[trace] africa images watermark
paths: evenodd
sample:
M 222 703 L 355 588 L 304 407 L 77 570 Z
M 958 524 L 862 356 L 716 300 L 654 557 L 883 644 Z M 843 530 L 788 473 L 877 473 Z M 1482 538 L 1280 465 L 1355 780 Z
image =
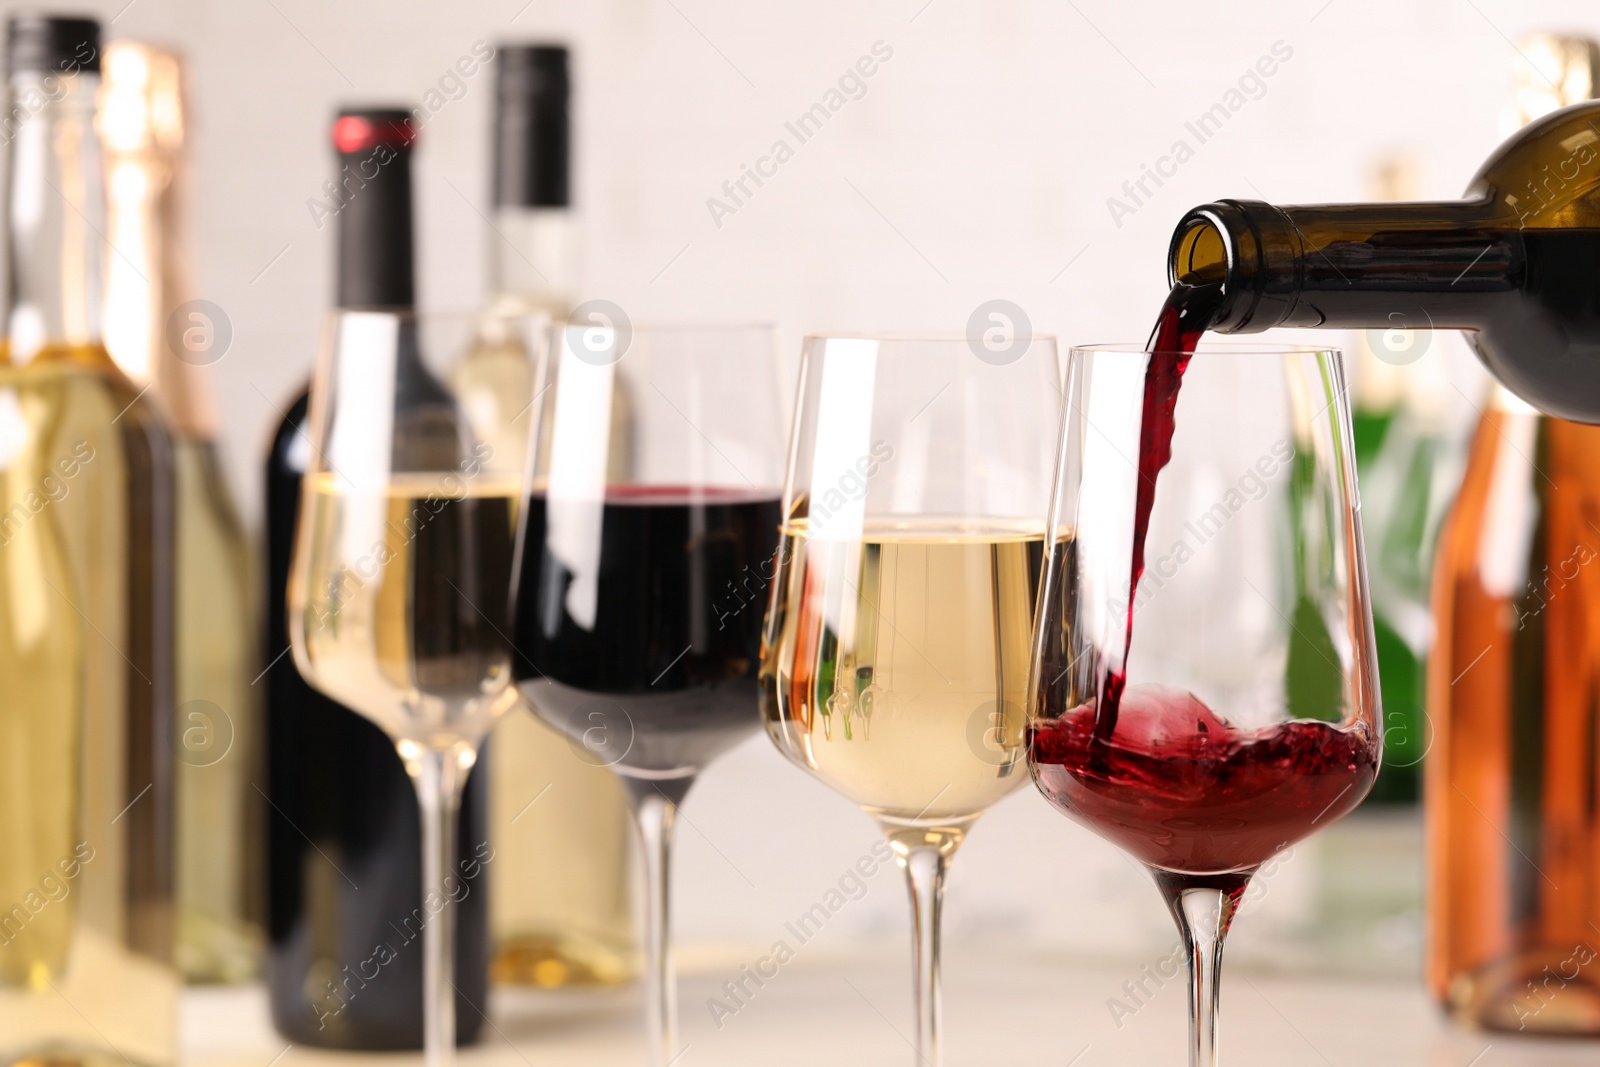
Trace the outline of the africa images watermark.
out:
M 1106 1007 L 1118 1030 L 1122 1029 L 1127 1019 L 1136 1015 L 1152 1002 L 1159 991 L 1186 974 L 1187 950 L 1181 939 L 1171 951 L 1156 960 L 1141 967 L 1136 978 L 1125 980 L 1121 987 L 1121 995 L 1107 998 Z M 1267 861 L 1256 871 L 1240 901 L 1238 910 L 1242 911 L 1264 899 L 1268 891 L 1268 881 L 1295 855 L 1293 847 L 1288 847 Z
M 1279 40 L 1237 79 L 1236 85 L 1227 89 L 1219 100 L 1192 120 L 1183 123 L 1186 134 L 1173 142 L 1167 154 L 1157 157 L 1153 167 L 1142 163 L 1139 177 L 1123 182 L 1122 191 L 1127 199 L 1116 196 L 1108 197 L 1106 206 L 1112 221 L 1119 230 L 1125 218 L 1130 217 L 1151 200 L 1167 179 L 1176 176 L 1178 169 L 1194 157 L 1197 147 L 1211 140 L 1232 117 L 1253 101 L 1260 100 L 1268 92 L 1268 82 L 1294 54 L 1294 49 L 1283 40 Z
M 1167 552 L 1151 562 L 1140 579 L 1134 598 L 1134 610 L 1136 614 L 1158 592 L 1177 576 L 1180 569 L 1190 560 L 1250 503 L 1257 502 L 1268 496 L 1270 481 L 1295 457 L 1295 450 L 1288 440 L 1282 439 L 1275 442 L 1224 491 L 1221 498 L 1184 523 L 1183 533 Z M 1123 609 L 1126 604 L 1117 604 L 1117 610 Z
M 0 122 L 0 145 L 9 145 L 27 121 L 49 104 L 59 101 L 66 95 L 68 85 L 85 66 L 96 58 L 97 51 L 88 41 L 80 41 L 75 48 L 73 58 L 62 60 L 58 63 L 59 76 L 53 72 L 43 74 L 35 84 L 21 84 L 13 94 L 14 105 Z
M 72 854 L 57 861 L 53 869 L 42 876 L 37 889 L 30 889 L 17 904 L 0 913 L 0 944 L 8 945 L 19 936 L 31 921 L 51 904 L 65 900 L 71 893 L 71 884 L 81 872 L 82 868 L 95 858 L 96 851 L 86 840 L 75 844 Z
M 469 81 L 495 58 L 495 49 L 483 39 L 473 43 L 468 54 L 463 54 L 423 93 L 421 105 L 412 109 L 406 122 L 413 137 L 450 104 L 464 98 L 469 90 Z M 327 220 L 336 216 L 375 178 L 383 167 L 398 157 L 396 147 L 381 143 L 373 146 L 369 154 L 354 166 L 343 164 L 337 180 L 325 179 L 322 188 L 325 199 L 307 198 L 306 205 L 316 228 L 322 229 Z
M 432 521 L 452 502 L 464 499 L 467 495 L 468 482 L 478 476 L 493 457 L 494 450 L 488 442 L 476 441 L 473 446 L 472 455 L 458 464 L 457 469 L 442 474 L 437 485 L 414 503 L 410 511 L 403 516 L 388 515 L 384 524 L 388 536 L 373 543 L 369 550 L 322 587 L 320 595 L 308 605 L 317 616 L 319 625 L 324 625 L 347 603 L 399 555 L 399 548 L 412 543 Z
M 868 879 L 896 860 L 887 840 L 878 840 L 867 853 L 859 857 L 813 905 L 793 921 L 783 924 L 786 931 L 801 947 L 813 940 L 827 923 L 850 903 L 860 901 L 868 894 Z M 796 948 L 786 940 L 780 939 L 774 942 L 767 954 L 740 968 L 737 976 L 724 982 L 722 987 L 723 997 L 707 997 L 706 1008 L 719 1031 L 726 1025 L 726 1020 L 738 1014 L 751 1003 L 759 991 L 796 957 Z
M 776 177 L 780 168 L 794 158 L 798 149 L 816 136 L 833 116 L 843 110 L 848 102 L 861 100 L 868 92 L 868 80 L 895 55 L 893 48 L 881 39 L 871 45 L 870 53 L 862 55 L 838 77 L 836 84 L 825 91 L 820 100 L 783 125 L 786 135 L 775 138 L 766 153 L 756 158 L 754 165 L 742 164 L 738 176 L 724 181 L 720 190 L 725 198 L 714 196 L 707 198 L 706 205 L 713 223 L 720 230 L 726 217 L 737 214 L 766 182 Z
M 318 1029 L 324 1029 L 329 1019 L 337 1017 L 366 986 L 384 973 L 383 969 L 399 957 L 399 952 L 418 938 L 428 923 L 439 915 L 448 904 L 460 904 L 471 892 L 471 885 L 495 857 L 495 849 L 486 841 L 475 846 L 471 857 L 459 861 L 460 877 L 446 874 L 441 888 L 431 889 L 423 896 L 421 905 L 404 918 L 398 926 L 391 920 L 389 924 L 398 936 L 398 947 L 393 940 L 376 944 L 369 955 L 353 964 L 344 964 L 337 979 L 329 978 L 316 1000 L 308 1001 L 308 1007 L 316 1020 Z
M 811 502 L 810 516 L 819 525 L 849 502 L 858 502 L 866 496 L 869 481 L 896 455 L 893 448 L 886 440 L 878 439 L 872 442 L 869 452 L 859 457 L 819 499 Z M 712 607 L 718 619 L 718 630 L 725 629 L 729 619 L 735 618 L 750 605 L 764 603 L 763 593 L 781 568 L 788 563 L 793 547 L 791 541 L 785 537 L 771 557 L 759 563 L 753 569 L 748 563 L 743 567 L 736 587 L 734 579 L 727 582 L 727 593 Z
M 1596 551 L 1583 541 L 1578 541 L 1566 557 L 1553 565 L 1547 563 L 1543 566 L 1541 575 L 1526 582 L 1526 595 L 1511 604 L 1518 631 L 1525 629 L 1530 619 L 1535 619 L 1567 585 L 1579 576 L 1581 568 L 1598 557 Z
M 19 500 L 0 512 L 0 547 L 7 545 L 38 515 L 52 504 L 59 503 L 69 495 L 72 480 L 95 458 L 95 450 L 87 441 L 81 440 L 74 445 L 70 454 L 59 459 L 51 470 L 43 476 L 37 486 L 24 492 Z
M 1538 978 L 1538 985 L 1533 978 L 1525 981 L 1527 992 L 1517 994 L 1511 1003 L 1518 1022 L 1518 1030 L 1525 1030 L 1528 1020 L 1538 1015 L 1551 1003 L 1568 984 L 1578 978 L 1581 970 L 1594 961 L 1597 955 L 1596 951 L 1588 942 L 1580 942 L 1574 946 L 1572 953 L 1552 970 L 1552 965 L 1546 964 Z

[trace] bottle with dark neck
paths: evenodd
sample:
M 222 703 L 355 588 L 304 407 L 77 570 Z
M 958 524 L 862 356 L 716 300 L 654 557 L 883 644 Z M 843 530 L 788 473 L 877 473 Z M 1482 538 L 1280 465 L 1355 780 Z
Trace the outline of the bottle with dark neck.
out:
M 309 397 L 302 391 L 277 431 L 267 463 L 268 586 L 267 679 L 269 988 L 274 1024 L 284 1036 L 298 1043 L 350 1049 L 401 1049 L 422 1047 L 422 956 L 417 917 L 422 915 L 420 831 L 416 794 L 390 739 L 368 719 L 320 694 L 299 675 L 289 649 L 286 595 L 309 439 L 303 431 Z M 334 180 L 337 228 L 337 305 L 342 308 L 405 310 L 414 305 L 411 155 L 414 139 L 408 112 L 396 108 L 341 111 L 332 131 L 340 169 Z M 487 984 L 487 871 L 493 864 L 485 861 L 456 904 L 457 1041 L 473 1042 L 483 1021 Z M 458 831 L 463 855 L 492 861 L 486 830 L 488 776 L 476 772 L 469 778 Z
M 1275 327 L 1463 329 L 1488 367 L 1513 393 L 1547 413 L 1575 421 L 1600 422 L 1600 176 L 1600 102 L 1586 101 L 1554 112 L 1528 125 L 1497 148 L 1473 179 L 1464 200 L 1281 207 L 1257 201 L 1225 200 L 1193 209 L 1180 220 L 1169 249 L 1169 278 L 1174 283 L 1221 285 L 1220 302 L 1208 328 L 1225 333 L 1257 332 Z
M 172 597 L 173 490 L 170 439 L 158 409 L 113 363 L 104 344 L 103 294 L 107 259 L 103 160 L 95 123 L 102 54 L 97 22 L 23 14 L 10 18 L 7 43 L 9 101 L 2 130 L 10 148 L 7 174 L 5 347 L 10 362 L 49 415 L 40 446 L 56 477 L 4 505 L 7 519 L 20 520 L 17 504 L 60 529 L 66 567 L 40 594 L 69 604 L 84 627 L 83 703 L 72 775 L 53 778 L 43 754 L 6 740 L 15 778 L 0 805 L 5 913 L 0 925 L 0 1029 L 8 1062 L 38 1057 L 66 1063 L 170 1064 L 176 1056 L 177 974 L 172 965 L 174 856 Z M 15 867 L 29 858 L 20 845 L 44 839 L 62 809 L 73 811 L 71 847 L 53 847 L 48 866 Z M 51 709 L 56 716 L 74 716 L 71 704 Z
M 188 204 L 182 67 L 176 54 L 145 44 L 121 40 L 106 46 L 100 127 L 108 161 L 108 235 L 118 250 L 107 265 L 107 346 L 112 357 L 137 386 L 149 388 L 169 417 L 173 434 L 176 502 L 176 648 L 177 965 L 188 982 L 242 982 L 255 978 L 259 965 L 263 895 L 262 802 L 252 783 L 260 781 L 258 689 L 250 684 L 260 669 L 248 587 L 250 554 L 217 451 L 218 418 L 211 392 L 211 364 L 227 354 L 230 329 L 212 306 L 190 300 L 183 214 Z
M 491 766 L 490 825 L 497 856 L 492 867 L 492 977 L 495 982 L 546 988 L 620 983 L 634 974 L 636 954 L 630 903 L 632 824 L 622 787 L 610 770 L 574 758 L 566 738 L 520 706 L 500 718 L 479 766 Z M 556 322 L 567 316 L 575 286 L 576 226 L 570 202 L 569 74 L 567 49 L 548 45 L 502 45 L 496 49 L 497 82 L 493 140 L 494 222 L 489 234 L 492 298 L 478 320 L 474 344 L 452 371 L 453 385 L 479 436 L 515 468 L 525 453 L 530 425 L 541 422 L 533 409 L 533 367 L 513 320 L 541 313 Z M 624 399 L 614 403 L 614 419 L 627 419 Z M 548 793 L 558 803 L 535 802 Z

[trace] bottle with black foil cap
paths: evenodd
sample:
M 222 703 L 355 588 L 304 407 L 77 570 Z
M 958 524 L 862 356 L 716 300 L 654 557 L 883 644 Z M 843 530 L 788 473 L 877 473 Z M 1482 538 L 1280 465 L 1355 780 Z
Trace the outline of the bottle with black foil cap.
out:
M 292 1042 L 343 1049 L 420 1049 L 422 1045 L 422 921 L 420 826 L 415 792 L 390 739 L 371 721 L 319 693 L 300 676 L 288 649 L 286 594 L 309 440 L 302 430 L 309 397 L 302 391 L 274 436 L 267 464 L 267 685 L 269 986 L 274 1025 Z M 405 309 L 415 304 L 411 158 L 415 139 L 408 111 L 401 109 L 353 109 L 340 112 L 332 132 L 340 169 L 327 186 L 326 210 L 337 226 L 337 305 L 342 308 Z M 462 882 L 467 891 L 456 905 L 457 1038 L 460 1044 L 477 1040 L 487 989 L 487 864 Z M 463 801 L 459 831 L 463 857 L 486 852 L 487 774 L 473 773 Z
M 520 706 L 497 722 L 486 761 L 491 764 L 490 824 L 497 857 L 492 865 L 491 974 L 494 982 L 547 987 L 617 984 L 633 976 L 638 965 L 630 893 L 633 830 L 623 789 L 609 769 L 575 758 L 566 738 Z M 570 88 L 567 49 L 549 45 L 502 45 L 497 48 L 497 95 L 494 122 L 494 226 L 488 233 L 492 286 L 490 303 L 480 317 L 475 344 L 453 372 L 454 385 L 480 436 L 498 452 L 522 457 L 533 424 L 531 363 L 509 323 L 515 316 L 542 313 L 557 322 L 567 317 L 575 284 L 576 224 L 570 206 Z M 620 391 L 613 410 L 614 431 L 624 433 L 632 417 Z

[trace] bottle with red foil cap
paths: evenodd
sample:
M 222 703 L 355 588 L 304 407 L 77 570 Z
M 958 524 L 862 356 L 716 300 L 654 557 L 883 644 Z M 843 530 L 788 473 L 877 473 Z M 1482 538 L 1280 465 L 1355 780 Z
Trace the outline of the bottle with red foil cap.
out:
M 319 693 L 302 678 L 289 654 L 286 592 L 303 475 L 311 446 L 301 427 L 307 416 L 307 394 L 302 390 L 276 433 L 267 462 L 267 686 L 268 904 L 268 979 L 274 1025 L 295 1043 L 346 1049 L 416 1049 L 422 1047 L 422 902 L 420 832 L 416 795 L 389 738 L 368 719 Z M 325 183 L 318 221 L 332 219 L 337 231 L 337 307 L 408 308 L 415 303 L 411 160 L 416 135 L 406 109 L 342 110 L 332 129 L 339 170 Z M 475 1042 L 484 1015 L 487 977 L 487 775 L 475 772 L 468 781 L 458 832 L 463 860 L 480 861 L 459 874 L 466 891 L 456 904 L 457 1042 Z

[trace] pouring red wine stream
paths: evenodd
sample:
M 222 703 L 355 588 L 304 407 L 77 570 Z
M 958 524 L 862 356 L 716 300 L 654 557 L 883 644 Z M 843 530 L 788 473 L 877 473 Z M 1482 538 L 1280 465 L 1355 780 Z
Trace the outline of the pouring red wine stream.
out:
M 1164 304 L 1146 348 L 1149 355 L 1144 386 L 1131 561 L 1122 660 L 1106 668 L 1095 726 L 1095 739 L 1108 743 L 1115 728 L 1127 671 L 1127 660 L 1132 638 L 1135 594 L 1145 568 L 1145 544 L 1159 472 L 1169 463 L 1175 423 L 1175 408 L 1184 373 L 1198 343 L 1221 303 L 1224 288 L 1220 282 L 1195 285 L 1176 284 Z
M 1377 742 L 1371 729 L 1360 722 L 1348 728 L 1319 720 L 1295 719 L 1256 729 L 1239 729 L 1191 693 L 1154 685 L 1126 686 L 1136 593 L 1145 568 L 1145 546 L 1159 472 L 1171 462 L 1176 406 L 1183 378 L 1198 343 L 1222 303 L 1222 284 L 1179 284 L 1170 293 L 1147 347 L 1125 629 L 1121 659 L 1105 666 L 1098 696 L 1030 728 L 1030 748 L 1037 784 L 1052 804 L 1080 818 L 1154 868 L 1199 875 L 1252 870 L 1281 849 L 1309 834 L 1321 820 L 1335 821 L 1365 797 L 1377 770 Z

